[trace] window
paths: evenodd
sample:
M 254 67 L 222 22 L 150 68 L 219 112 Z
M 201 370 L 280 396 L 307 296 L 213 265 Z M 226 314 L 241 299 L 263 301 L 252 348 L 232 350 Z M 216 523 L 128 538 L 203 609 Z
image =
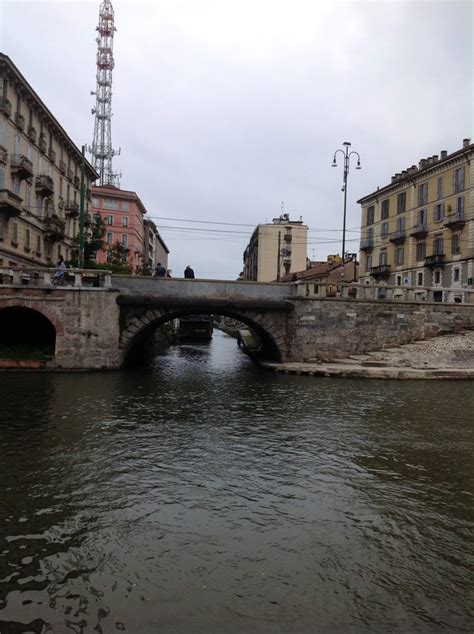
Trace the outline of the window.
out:
M 27 147 L 27 157 L 31 162 L 32 160 L 32 146 L 30 142 Z
M 451 239 L 451 251 L 452 255 L 456 255 L 461 253 L 461 235 L 459 234 L 454 234 Z
M 383 238 L 387 238 L 389 230 L 389 226 L 388 222 L 384 222 L 381 226 L 381 237 Z
M 434 283 L 436 284 L 440 284 L 441 282 L 441 271 L 438 270 L 434 272 Z
M 129 209 L 129 202 L 127 201 L 122 201 L 122 210 L 124 211 L 128 211 Z
M 374 223 L 375 213 L 375 207 L 373 206 L 371 206 L 367 208 L 367 220 L 366 224 L 369 225 Z
M 18 177 L 17 176 L 13 176 L 12 179 L 12 189 L 14 194 L 19 195 L 20 189 L 20 181 Z
M 379 264 L 380 266 L 388 264 L 387 263 L 387 252 L 385 251 L 381 251 L 379 255 Z
M 0 189 L 4 189 L 5 177 L 5 172 L 3 168 L 0 168 Z
M 18 242 L 18 224 L 17 222 L 13 222 L 12 225 L 12 242 L 17 244 Z
M 419 286 L 423 286 L 423 274 L 422 272 L 418 272 L 417 275 L 417 285 Z
M 428 184 L 426 181 L 425 183 L 421 183 L 418 188 L 418 206 L 425 205 L 427 204 L 428 200 Z
M 440 200 L 443 196 L 443 179 L 442 177 L 438 177 L 437 182 L 437 200 Z
M 30 250 L 30 240 L 31 236 L 30 229 L 26 228 L 25 230 L 25 234 L 24 247 L 26 251 L 26 249 Z
M 433 240 L 433 254 L 436 255 L 442 255 L 444 252 L 444 241 L 442 237 L 438 237 Z
M 389 199 L 386 199 L 382 201 L 381 212 L 381 218 L 382 220 L 386 220 L 389 216 Z
M 417 261 L 421 261 L 425 259 L 426 249 L 426 243 L 424 242 L 418 242 L 416 246 L 416 257 Z
M 98 197 L 92 197 L 91 203 L 92 207 L 99 208 L 99 201 Z
M 27 183 L 25 183 L 25 195 L 24 206 L 29 209 L 31 208 L 31 198 L 32 188 L 31 184 Z
M 403 265 L 404 257 L 404 251 L 403 247 L 397 247 L 395 251 L 395 264 L 398 266 Z
M 455 282 L 459 282 L 460 280 L 460 269 L 458 268 L 454 268 L 453 271 L 453 281 Z
M 14 135 L 14 154 L 19 154 L 20 152 L 20 136 L 18 133 Z
M 397 199 L 397 214 L 402 213 L 406 211 L 406 192 L 402 192 L 398 194 Z
M 402 277 L 401 275 L 397 275 L 396 278 L 396 284 L 397 286 L 401 286 L 402 282 Z
M 397 218 L 396 225 L 396 230 L 398 233 L 402 233 L 405 229 L 405 218 L 401 217 L 399 218 Z
M 39 235 L 37 235 L 36 242 L 36 252 L 38 256 L 41 252 L 41 236 Z
M 111 232 L 107 232 L 106 236 L 106 240 L 107 244 L 112 244 L 113 242 L 113 233 Z
M 113 217 L 112 215 L 108 215 L 106 218 L 106 224 L 109 225 L 113 225 Z
M 433 211 L 433 221 L 435 222 L 439 222 L 443 219 L 444 215 L 444 205 L 443 203 L 439 203 L 434 206 Z
M 122 217 L 122 226 L 124 227 L 128 227 L 128 217 Z
M 104 199 L 104 203 L 103 205 L 105 209 L 118 209 L 118 201 L 113 199 L 106 199 L 108 198 Z
M 128 247 L 128 235 L 126 234 L 122 234 L 121 241 L 122 246 L 127 247 Z
M 366 272 L 370 271 L 370 269 L 372 266 L 372 255 L 367 255 L 366 257 L 365 264 L 365 268 Z
M 458 218 L 462 218 L 463 217 L 464 207 L 464 197 L 458 197 L 456 200 L 456 214 Z
M 426 209 L 423 209 L 418 212 L 418 225 L 420 226 L 424 226 L 426 225 L 427 215 Z
M 453 173 L 453 187 L 454 193 L 458 193 L 464 190 L 464 167 L 460 167 L 460 168 L 455 169 Z

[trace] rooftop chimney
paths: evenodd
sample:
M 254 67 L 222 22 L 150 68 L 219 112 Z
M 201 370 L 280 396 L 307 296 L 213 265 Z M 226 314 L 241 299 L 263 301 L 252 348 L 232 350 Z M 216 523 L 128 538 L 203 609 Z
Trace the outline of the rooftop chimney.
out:
M 448 154 L 446 150 L 442 150 L 440 153 L 441 160 L 446 159 Z
M 463 138 L 463 148 L 465 148 L 469 146 L 470 144 L 470 140 L 469 138 L 465 138 L 464 140 Z
M 438 162 L 439 158 L 438 155 L 433 155 L 433 161 L 434 163 Z
M 420 170 L 425 168 L 427 164 L 427 160 L 425 159 L 420 159 L 419 164 L 419 168 Z

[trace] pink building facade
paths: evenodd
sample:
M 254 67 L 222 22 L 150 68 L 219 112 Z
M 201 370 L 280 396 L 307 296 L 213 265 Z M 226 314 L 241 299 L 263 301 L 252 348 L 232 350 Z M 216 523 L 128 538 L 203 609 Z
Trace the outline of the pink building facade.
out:
M 129 249 L 128 261 L 133 273 L 138 273 L 143 265 L 144 243 L 144 217 L 146 210 L 138 195 L 134 192 L 120 189 L 112 185 L 92 186 L 92 200 L 91 209 L 92 213 L 100 213 L 106 225 L 106 232 L 105 236 L 106 248 L 118 242 Z M 103 264 L 107 262 L 107 253 L 104 249 L 97 252 L 97 262 Z

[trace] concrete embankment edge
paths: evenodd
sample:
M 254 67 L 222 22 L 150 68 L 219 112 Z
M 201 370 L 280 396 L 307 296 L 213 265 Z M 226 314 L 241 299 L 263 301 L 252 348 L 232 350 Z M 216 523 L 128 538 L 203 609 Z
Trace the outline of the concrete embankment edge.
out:
M 321 377 L 356 378 L 378 379 L 428 380 L 474 380 L 474 369 L 466 368 L 461 369 L 455 368 L 439 368 L 433 369 L 386 367 L 361 367 L 338 364 L 322 364 L 314 365 L 293 363 L 289 364 L 281 363 L 271 363 L 263 362 L 260 367 L 281 373 Z

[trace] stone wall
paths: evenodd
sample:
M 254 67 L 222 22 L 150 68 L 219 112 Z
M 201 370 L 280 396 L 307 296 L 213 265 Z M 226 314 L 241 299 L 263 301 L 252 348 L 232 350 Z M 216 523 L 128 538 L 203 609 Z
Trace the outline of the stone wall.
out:
M 2 288 L 0 292 L 0 309 L 9 307 L 33 309 L 44 315 L 56 328 L 56 352 L 54 360 L 47 363 L 47 368 L 82 369 L 114 369 L 120 366 L 119 343 L 119 308 L 116 302 L 117 293 L 100 289 L 72 290 L 16 289 Z
M 291 298 L 296 310 L 288 315 L 286 361 L 330 360 L 381 349 L 452 332 L 474 329 L 474 306 L 466 304 L 412 303 L 383 302 L 379 301 L 373 302 L 355 300 Z

